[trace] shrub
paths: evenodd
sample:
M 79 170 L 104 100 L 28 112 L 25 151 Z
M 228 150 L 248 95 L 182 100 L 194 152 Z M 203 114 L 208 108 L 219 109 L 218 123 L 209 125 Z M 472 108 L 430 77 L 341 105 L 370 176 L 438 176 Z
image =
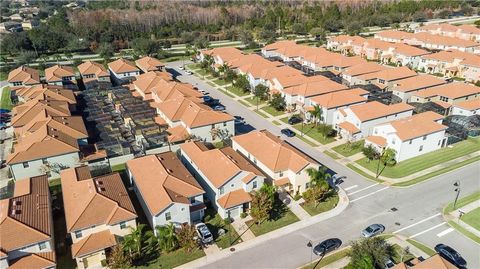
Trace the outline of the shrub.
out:
M 243 212 L 240 214 L 240 216 L 242 219 L 246 217 L 247 217 L 247 213 Z

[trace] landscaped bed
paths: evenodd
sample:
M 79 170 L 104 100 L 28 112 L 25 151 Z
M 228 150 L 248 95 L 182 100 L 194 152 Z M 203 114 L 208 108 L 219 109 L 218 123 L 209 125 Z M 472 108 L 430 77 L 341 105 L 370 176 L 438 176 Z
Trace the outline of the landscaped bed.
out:
M 332 191 L 332 195 L 328 196 L 325 200 L 321 202 L 316 205 L 313 203 L 306 203 L 306 202 L 301 205 L 305 211 L 306 211 L 312 216 L 328 211 L 334 208 L 338 204 L 339 198 L 337 193 Z
M 452 148 L 448 147 L 416 157 L 403 161 L 391 167 L 386 167 L 381 175 L 390 178 L 398 178 L 407 176 L 416 172 L 418 172 L 436 165 L 444 163 L 460 157 L 480 150 L 480 138 L 469 138 L 467 140 L 454 144 Z M 369 162 L 366 157 L 356 162 L 374 173 L 376 173 L 378 161 L 374 160 Z
M 215 242 L 219 248 L 224 249 L 241 242 L 241 240 L 238 234 L 235 230 L 231 225 L 226 225 L 223 219 L 212 209 L 208 208 L 205 212 L 205 223 L 211 232 L 214 236 Z M 218 233 L 219 229 L 224 229 L 226 233 L 218 238 Z
M 332 150 L 333 150 L 342 155 L 346 157 L 348 157 L 356 154 L 362 152 L 363 146 L 364 144 L 364 140 L 360 140 L 362 141 L 358 141 L 351 143 L 347 143 L 333 147 Z
M 255 224 L 253 220 L 247 222 L 247 224 L 252 232 L 253 232 L 256 237 L 261 235 L 299 221 L 295 214 L 291 212 L 288 208 L 281 200 L 276 196 L 273 211 L 269 219 L 264 221 L 259 224 Z

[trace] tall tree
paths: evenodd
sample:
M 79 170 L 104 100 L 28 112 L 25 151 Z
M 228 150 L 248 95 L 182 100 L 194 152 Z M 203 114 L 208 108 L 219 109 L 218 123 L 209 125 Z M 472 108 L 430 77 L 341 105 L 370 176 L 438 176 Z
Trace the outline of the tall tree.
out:
M 250 84 L 246 76 L 247 75 L 238 75 L 234 82 L 234 86 L 238 88 L 239 88 L 245 92 L 249 92 L 250 90 Z
M 122 245 L 116 245 L 112 250 L 108 258 L 108 267 L 112 269 L 126 269 L 131 268 L 131 261 L 129 257 L 127 256 L 121 246 Z
M 190 252 L 195 249 L 199 247 L 195 239 L 196 233 L 195 227 L 189 224 L 184 224 L 181 229 L 177 232 L 177 236 L 179 244 L 183 248 L 188 252 Z
M 352 268 L 383 268 L 386 260 L 394 254 L 394 249 L 384 238 L 380 237 L 373 237 L 369 238 L 364 238 L 353 242 L 349 255 L 351 259 L 351 263 L 350 264 Z M 369 267 L 366 265 L 374 265 Z
M 314 105 L 313 107 L 313 111 L 310 112 L 310 113 L 314 118 L 315 126 L 317 126 L 319 122 L 323 121 L 323 112 L 322 108 L 318 105 Z
M 377 158 L 379 154 L 378 153 L 376 149 L 370 144 L 369 145 L 363 148 L 362 150 L 363 154 L 367 157 L 368 162 L 372 161 L 372 160 Z
M 284 97 L 279 93 L 273 93 L 269 101 L 269 104 L 278 111 L 284 111 L 286 107 L 286 103 Z
M 332 126 L 327 124 L 322 123 L 317 126 L 317 128 L 318 130 L 325 140 L 328 136 L 331 136 L 334 131 L 333 127 Z
M 310 187 L 303 195 L 307 202 L 314 202 L 317 207 L 318 202 L 323 200 L 325 196 L 328 192 L 330 188 L 328 181 L 331 177 L 331 174 L 329 174 L 326 167 L 323 166 L 317 169 L 312 168 L 308 168 L 306 171 L 310 178 Z
M 175 233 L 175 229 L 174 224 L 170 223 L 164 226 L 158 226 L 156 227 L 158 243 L 159 246 L 162 251 L 170 252 L 174 250 L 178 247 L 178 241 L 177 237 Z
M 122 244 L 123 248 L 132 260 L 136 260 L 140 258 L 145 254 L 149 254 L 153 251 L 150 249 L 148 249 L 148 245 L 146 243 L 152 235 L 151 233 L 147 233 L 145 224 L 139 224 L 135 229 L 130 226 L 131 233 L 125 236 Z
M 251 204 L 250 214 L 257 224 L 269 218 L 271 212 L 275 201 L 275 188 L 273 185 L 265 184 L 258 191 L 254 191 Z

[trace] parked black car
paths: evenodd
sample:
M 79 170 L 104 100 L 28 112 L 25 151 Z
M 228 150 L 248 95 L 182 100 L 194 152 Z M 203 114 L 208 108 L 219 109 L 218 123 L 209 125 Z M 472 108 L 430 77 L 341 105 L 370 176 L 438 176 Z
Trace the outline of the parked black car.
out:
M 295 132 L 294 132 L 291 130 L 287 128 L 284 129 L 283 130 L 282 128 L 281 133 L 287 136 L 288 137 L 293 137 L 295 136 Z
M 456 251 L 452 248 L 446 245 L 442 244 L 437 244 L 434 249 L 438 252 L 440 256 L 444 258 L 459 268 L 466 268 L 467 264 L 467 263 L 463 257 Z
M 302 122 L 302 119 L 300 117 L 296 116 L 293 116 L 288 119 L 288 124 L 292 125 Z
M 314 247 L 313 251 L 315 255 L 323 256 L 324 255 L 332 251 L 337 249 L 341 246 L 342 242 L 340 239 L 336 238 L 331 238 L 333 239 L 328 239 L 320 243 Z

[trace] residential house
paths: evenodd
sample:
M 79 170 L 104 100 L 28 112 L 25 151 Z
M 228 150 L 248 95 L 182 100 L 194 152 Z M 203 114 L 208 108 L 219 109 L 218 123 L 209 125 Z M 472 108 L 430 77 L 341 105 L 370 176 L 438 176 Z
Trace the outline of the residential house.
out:
M 413 112 L 413 107 L 404 103 L 399 103 L 392 105 L 386 105 L 376 101 L 370 102 L 349 107 L 344 109 L 340 109 L 334 113 L 333 124 L 339 135 L 343 138 L 353 141 L 358 140 L 364 137 L 372 135 L 373 129 L 376 125 L 411 116 Z
M 16 89 L 20 87 L 24 87 L 29 86 L 41 84 L 40 77 L 38 70 L 36 70 L 27 66 L 21 66 L 11 71 L 10 71 L 8 76 L 7 81 L 9 85 L 12 90 Z
M 269 83 L 270 87 L 270 94 L 277 93 L 281 93 L 286 89 L 290 87 L 296 86 L 311 82 L 322 81 L 328 80 L 329 79 L 325 77 L 320 75 L 310 76 L 306 76 L 302 74 L 302 75 L 289 76 L 283 77 L 285 76 L 273 77 Z
M 313 159 L 304 153 L 294 147 L 287 142 L 282 140 L 278 137 L 265 130 L 255 131 L 232 137 L 232 148 L 241 154 L 254 164 L 270 178 L 272 179 L 274 184 L 289 192 L 293 195 L 297 193 L 303 193 L 309 186 L 310 182 L 310 178 L 307 172 L 308 168 L 318 169 L 320 165 Z
M 362 52 L 361 52 L 360 56 L 368 60 L 373 60 L 380 61 L 382 56 L 385 52 L 392 51 L 394 48 L 394 44 L 377 39 L 367 39 L 364 43 Z
M 0 268 L 20 269 L 25 268 L 42 268 L 51 269 L 56 268 L 55 247 L 53 236 L 53 222 L 51 208 L 51 197 L 47 177 L 43 175 L 15 181 L 13 189 L 13 196 L 6 199 L 0 200 Z
M 359 88 L 355 88 L 346 90 L 334 92 L 316 96 L 310 98 L 310 106 L 312 110 L 314 106 L 319 106 L 322 111 L 322 115 L 320 121 L 329 125 L 333 125 L 334 116 L 335 112 L 340 109 L 344 109 L 354 105 L 363 104 L 367 102 L 369 92 Z M 310 118 L 311 117 L 310 113 L 307 113 L 307 117 Z
M 339 83 L 337 83 L 324 77 L 324 79 L 311 82 L 307 82 L 299 85 L 289 87 L 280 91 L 285 100 L 288 106 L 291 106 L 297 109 L 307 108 L 307 107 L 311 106 L 310 102 L 310 98 L 320 95 L 334 92 L 341 91 L 348 89 L 348 87 Z
M 205 208 L 203 196 L 205 192 L 193 176 L 188 171 L 173 152 L 165 152 L 160 154 L 146 156 L 130 160 L 126 164 L 129 180 L 152 228 L 159 226 L 163 226 L 169 223 L 179 226 L 185 223 L 192 224 L 202 220 Z
M 152 71 L 141 74 L 137 77 L 135 81 L 130 85 L 134 86 L 131 88 L 134 96 L 141 96 L 143 100 L 147 101 L 153 99 L 152 94 L 152 89 L 159 87 L 159 84 L 164 83 L 172 79 L 171 75 L 166 75 L 170 73 L 162 72 L 157 72 Z
M 53 66 L 45 69 L 45 80 L 49 85 L 62 86 L 66 88 L 73 89 L 78 89 L 76 84 L 75 73 L 74 69 L 72 67 L 63 65 L 55 65 Z
M 385 148 L 390 148 L 396 151 L 395 160 L 399 162 L 430 152 L 440 149 L 446 145 L 445 131 L 448 127 L 441 124 L 443 116 L 430 111 L 375 126 L 372 135 L 365 138 L 365 145 L 373 144 L 379 153 Z
M 391 268 L 392 269 L 429 269 L 433 268 L 438 269 L 458 269 L 458 267 L 454 265 L 450 262 L 438 254 L 434 255 L 421 261 L 417 258 L 414 259 L 408 262 L 402 262 L 398 264 Z
M 327 49 L 332 51 L 336 51 L 340 52 L 345 55 L 361 55 L 363 48 L 364 43 L 366 40 L 365 38 L 358 36 L 339 35 L 337 36 L 327 38 Z
M 381 62 L 385 64 L 393 64 L 397 66 L 408 66 L 411 68 L 417 68 L 421 60 L 421 56 L 429 54 L 430 52 L 419 48 L 401 43 L 399 43 L 394 45 L 393 49 L 392 49 L 381 54 Z
M 154 108 L 158 106 L 156 103 L 161 103 L 168 100 L 173 99 L 184 98 L 188 97 L 192 101 L 199 103 L 203 102 L 203 94 L 198 91 L 199 90 L 194 89 L 192 85 L 187 83 L 183 83 L 174 81 L 160 80 L 152 89 L 151 87 L 152 98 L 155 103 L 151 103 Z
M 81 77 L 86 90 L 98 87 L 107 87 L 111 86 L 110 75 L 106 68 L 101 64 L 96 62 L 90 61 L 86 61 L 79 65 L 78 68 Z
M 219 149 L 209 149 L 203 144 L 199 142 L 191 142 L 180 145 L 182 161 L 200 183 L 206 192 L 207 197 L 222 218 L 238 218 L 242 212 L 249 211 L 251 199 L 250 193 L 260 188 L 264 184 L 265 177 L 259 170 L 237 152 L 230 147 L 226 147 Z
M 292 40 L 281 40 L 283 41 L 278 41 L 267 45 L 262 48 L 261 51 L 262 56 L 266 58 L 274 58 L 278 60 L 282 59 L 282 55 L 279 53 L 287 48 L 297 47 L 296 41 Z
M 63 101 L 69 103 L 69 109 L 73 112 L 76 108 L 76 99 L 74 94 L 72 90 L 64 88 L 60 86 L 54 86 L 42 84 L 38 84 L 40 85 L 29 86 L 18 88 L 15 93 L 17 97 L 20 102 L 25 103 L 32 100 L 41 100 L 48 101 L 46 100 L 55 101 Z
M 425 89 L 441 85 L 447 83 L 446 81 L 438 77 L 431 75 L 425 75 L 421 74 L 423 75 L 419 75 L 397 80 L 392 84 L 394 84 L 389 90 L 396 96 L 402 99 L 403 102 L 410 102 L 411 95 L 416 92 L 421 91 Z
M 480 81 L 480 56 L 469 53 L 453 50 L 449 51 L 444 51 L 422 56 L 418 66 L 418 69 L 422 70 L 427 73 L 436 74 L 440 74 L 447 77 L 457 77 L 466 79 L 468 81 L 473 82 Z
M 33 99 L 23 104 L 13 107 L 12 113 L 11 126 L 15 128 L 21 127 L 31 122 L 31 120 L 41 113 L 46 114 L 50 116 L 69 116 L 71 115 L 69 103 L 64 101 L 50 100 L 41 100 Z
M 451 114 L 454 115 L 470 116 L 475 115 L 480 115 L 480 99 L 473 99 L 475 100 L 470 100 L 457 103 L 452 107 Z
M 132 82 L 136 76 L 140 75 L 140 69 L 136 67 L 137 66 L 133 63 L 125 59 L 121 58 L 118 59 L 112 62 L 108 63 L 108 69 L 109 69 L 112 81 L 113 82 L 118 85 L 122 85 L 123 84 Z
M 302 60 L 301 65 L 302 63 L 302 68 L 306 73 L 311 74 L 316 74 L 327 71 L 331 71 L 332 67 L 331 63 L 337 59 L 345 56 L 337 53 L 331 52 L 323 48 L 314 48 L 316 51 L 305 54 Z
M 434 50 L 452 50 L 452 49 L 470 53 L 480 53 L 480 43 L 473 41 L 460 39 L 455 37 L 442 36 L 438 35 L 433 35 L 429 33 L 423 32 L 413 34 L 411 37 L 405 39 L 404 42 L 409 45 L 420 46 L 427 49 Z
M 362 84 L 364 80 L 363 80 L 358 77 L 368 74 L 388 69 L 388 67 L 372 62 L 366 62 L 368 63 L 357 64 L 345 69 L 342 73 L 341 75 L 344 83 L 351 86 L 359 84 Z
M 274 68 L 265 70 L 261 75 L 262 80 L 262 84 L 268 87 L 269 88 L 271 88 L 274 83 L 274 79 L 277 78 L 285 78 L 302 76 L 303 72 L 299 71 L 299 70 L 289 66 L 285 65 L 285 66 L 276 67 Z
M 246 75 L 249 82 L 251 88 L 254 89 L 257 85 L 262 84 L 267 86 L 267 77 L 266 79 L 265 74 L 269 69 L 273 69 L 284 65 L 280 62 L 272 62 L 263 58 L 258 55 L 254 55 L 258 57 L 249 57 L 247 58 L 241 57 L 247 60 L 242 62 L 243 63 L 236 68 L 237 72 L 240 74 Z
M 387 30 L 385 31 L 381 31 L 377 33 L 375 33 L 374 38 L 382 41 L 394 43 L 404 43 L 404 40 L 409 38 L 414 34 L 407 32 L 395 30 Z
M 165 71 L 165 64 L 158 60 L 158 59 L 148 56 L 146 56 L 135 61 L 136 66 L 141 69 L 143 73 L 145 73 L 153 71 Z
M 473 25 L 463 25 L 457 26 L 445 23 L 440 24 L 431 24 L 425 25 L 415 29 L 415 33 L 425 32 L 429 33 L 433 35 L 438 35 L 451 37 L 455 37 L 460 39 L 480 42 L 480 30 Z
M 364 84 L 362 85 L 372 84 L 383 90 L 392 86 L 396 81 L 407 78 L 412 77 L 417 75 L 417 73 L 405 66 L 400 67 L 389 68 L 376 72 L 368 73 L 357 77 L 357 84 Z
M 214 62 L 214 67 L 217 68 L 222 65 L 225 64 L 229 64 L 231 61 L 242 57 L 245 56 L 242 51 L 236 48 L 232 47 L 218 47 L 220 48 L 215 48 L 207 50 L 202 50 L 199 55 L 199 59 L 200 61 L 204 61 L 205 59 L 205 55 L 209 55 L 213 58 Z
M 60 174 L 67 233 L 69 233 L 73 243 L 71 249 L 72 256 L 76 261 L 78 269 L 93 268 L 107 268 L 108 253 L 113 246 L 117 245 L 120 239 L 129 234 L 137 226 L 136 221 L 137 215 L 126 189 L 119 174 L 115 173 L 95 177 L 91 175 L 88 165 L 64 170 Z

